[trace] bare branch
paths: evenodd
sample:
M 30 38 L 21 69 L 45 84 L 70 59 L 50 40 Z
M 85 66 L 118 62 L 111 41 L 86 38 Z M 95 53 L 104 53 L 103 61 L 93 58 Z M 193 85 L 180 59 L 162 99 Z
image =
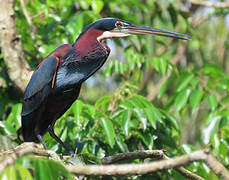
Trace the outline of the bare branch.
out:
M 32 153 L 38 155 L 42 156 L 46 156 L 52 158 L 52 159 L 60 161 L 60 158 L 55 152 L 47 150 L 42 150 L 40 146 L 34 143 L 24 143 L 14 149 L 8 151 L 2 152 L 0 152 L 0 174 L 4 169 L 10 165 L 14 164 L 18 157 L 28 154 Z
M 205 1 L 199 0 L 189 0 L 190 3 L 197 5 L 205 6 L 209 7 L 222 8 L 229 8 L 229 2 L 213 2 L 207 1 L 203 0 Z
M 157 171 L 170 169 L 173 168 L 186 177 L 190 179 L 201 180 L 203 179 L 201 177 L 179 166 L 185 165 L 194 161 L 204 161 L 216 174 L 224 179 L 229 179 L 229 173 L 223 165 L 219 162 L 210 154 L 208 150 L 204 151 L 202 150 L 198 151 L 185 155 L 177 157 L 171 159 L 166 156 L 162 150 L 154 150 L 150 151 L 139 151 L 133 152 L 123 153 L 101 159 L 105 163 L 111 162 L 115 162 L 126 159 L 134 159 L 152 157 L 150 158 L 165 159 L 151 163 L 135 164 L 109 165 L 64 165 L 70 172 L 75 174 L 92 175 L 128 175 L 152 173 Z M 51 151 L 43 150 L 42 151 L 41 147 L 34 143 L 23 143 L 23 144 L 10 151 L 0 152 L 0 174 L 7 166 L 14 164 L 17 158 L 24 155 L 31 153 L 41 156 L 46 156 L 58 161 L 61 161 L 60 157 L 55 153 Z M 135 158 L 131 158 L 132 155 Z
M 138 150 L 140 151 L 129 152 L 116 154 L 114 155 L 102 158 L 101 160 L 103 164 L 109 164 L 114 163 L 125 160 L 129 160 L 142 159 L 150 158 L 163 159 L 164 155 L 164 154 L 163 150 Z
M 163 153 L 166 151 L 162 150 L 140 150 L 142 151 L 137 151 L 124 153 L 120 153 L 115 155 L 102 158 L 101 160 L 103 164 L 109 164 L 125 160 L 145 159 L 148 158 L 165 159 L 170 159 Z M 185 177 L 189 179 L 196 180 L 203 180 L 203 178 L 193 173 L 182 167 L 177 167 L 173 169 L 175 170 Z
M 16 30 L 16 26 L 14 10 L 14 0 L 0 0 L 0 5 L 1 3 L 0 10 L 0 42 L 1 50 L 4 56 L 4 60 L 8 69 L 8 73 L 10 78 L 16 87 L 22 92 L 24 91 L 27 84 L 29 80 L 31 75 L 29 66 L 27 62 L 24 58 L 24 55 L 22 46 L 21 41 L 18 35 Z
M 152 173 L 158 171 L 165 170 L 185 165 L 192 162 L 197 161 L 203 161 L 207 163 L 212 169 L 216 174 L 224 179 L 229 179 L 229 173 L 223 165 L 222 165 L 211 155 L 201 150 L 189 154 L 173 158 L 172 159 L 162 160 L 156 162 L 140 164 L 133 164 L 111 165 L 77 165 L 79 166 L 68 165 L 66 166 L 69 171 L 75 174 L 92 175 L 127 175 L 143 174 Z

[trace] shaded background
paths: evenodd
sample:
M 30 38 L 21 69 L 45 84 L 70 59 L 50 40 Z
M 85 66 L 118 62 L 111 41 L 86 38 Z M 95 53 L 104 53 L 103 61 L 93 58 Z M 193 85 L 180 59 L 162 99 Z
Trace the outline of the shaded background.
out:
M 25 82 L 29 81 L 30 73 L 49 53 L 62 44 L 67 43 L 73 43 L 77 37 L 86 25 L 102 17 L 114 17 L 129 21 L 135 24 L 174 31 L 192 35 L 192 40 L 187 42 L 167 38 L 144 35 L 106 41 L 111 50 L 110 57 L 100 71 L 84 83 L 80 95 L 80 100 L 75 102 L 66 114 L 58 120 L 54 131 L 73 149 L 77 149 L 79 153 L 88 153 L 98 158 L 107 155 L 141 149 L 166 149 L 170 157 L 191 152 L 197 149 L 208 147 L 227 168 L 229 164 L 228 154 L 229 136 L 228 110 L 229 102 L 229 80 L 228 76 L 229 66 L 229 56 L 227 52 L 229 44 L 228 34 L 229 18 L 229 4 L 224 2 L 217 8 L 213 1 L 213 8 L 208 4 L 198 5 L 199 1 L 165 0 L 156 1 L 148 0 L 100 0 L 76 1 L 70 0 L 66 1 L 46 0 L 15 0 L 14 9 L 16 23 L 17 41 L 21 42 L 22 48 L 22 68 L 17 66 L 13 71 L 9 64 L 18 63 L 13 57 L 9 58 L 5 56 L 7 50 L 1 42 L 0 54 L 0 150 L 4 150 L 19 144 L 15 131 L 20 127 L 21 101 L 25 85 L 19 81 L 22 76 L 13 73 L 17 71 L 25 72 Z M 218 179 L 210 169 L 202 163 L 195 163 L 187 167 L 206 179 Z M 170 170 L 166 172 L 149 175 L 140 176 L 136 177 L 142 179 L 147 177 L 162 178 L 183 179 L 180 175 Z M 65 151 L 47 134 L 44 138 L 49 148 L 59 153 Z M 23 159 L 16 163 L 23 164 Z M 1 36 L 2 43 L 5 37 Z M 54 171 L 50 170 L 50 175 Z

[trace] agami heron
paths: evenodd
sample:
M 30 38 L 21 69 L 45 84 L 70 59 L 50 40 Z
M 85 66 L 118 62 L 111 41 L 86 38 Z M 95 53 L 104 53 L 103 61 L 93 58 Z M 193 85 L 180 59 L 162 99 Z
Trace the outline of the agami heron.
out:
M 114 18 L 104 18 L 94 22 L 86 27 L 73 44 L 65 44 L 56 49 L 43 60 L 34 72 L 26 89 L 24 96 L 22 110 L 22 135 L 25 142 L 41 142 L 46 150 L 48 148 L 42 138 L 43 135 L 48 131 L 51 136 L 70 153 L 74 153 L 54 134 L 54 125 L 57 119 L 60 118 L 78 97 L 82 83 L 95 73 L 99 69 L 100 69 L 107 59 L 109 55 L 110 51 L 109 47 L 103 42 L 104 39 L 125 37 L 135 34 L 151 34 L 185 40 L 189 40 L 190 36 L 180 33 L 140 26 L 132 24 L 129 22 Z

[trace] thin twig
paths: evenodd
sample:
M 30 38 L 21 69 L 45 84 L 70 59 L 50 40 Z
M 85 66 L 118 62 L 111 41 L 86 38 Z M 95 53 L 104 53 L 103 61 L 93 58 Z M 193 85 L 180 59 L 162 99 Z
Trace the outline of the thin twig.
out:
M 34 33 L 36 30 L 36 28 L 33 23 L 30 17 L 29 13 L 26 8 L 24 0 L 20 0 L 20 2 L 21 8 L 29 25 L 30 27 L 30 31 L 32 40 L 33 40 L 37 39 L 35 37 L 35 33 Z

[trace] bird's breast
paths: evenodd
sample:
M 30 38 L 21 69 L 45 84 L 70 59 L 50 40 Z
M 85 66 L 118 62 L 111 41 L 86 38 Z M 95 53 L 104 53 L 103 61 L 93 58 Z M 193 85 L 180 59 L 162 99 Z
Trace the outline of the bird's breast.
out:
M 99 69 L 100 69 L 105 62 L 109 55 L 109 52 L 101 45 L 94 47 L 91 51 L 86 54 L 83 55 L 76 51 L 74 51 L 67 57 L 63 60 L 63 62 L 59 68 L 57 73 L 56 80 L 54 87 L 54 91 L 58 92 L 62 91 L 66 91 L 80 85 L 83 82 L 91 76 Z

